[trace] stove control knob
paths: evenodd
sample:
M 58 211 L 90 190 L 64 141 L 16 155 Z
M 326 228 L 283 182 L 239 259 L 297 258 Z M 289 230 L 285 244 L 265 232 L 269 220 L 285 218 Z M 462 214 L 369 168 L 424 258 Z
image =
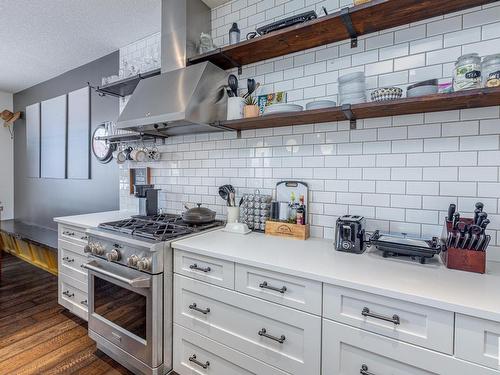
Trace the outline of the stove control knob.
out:
M 108 253 L 107 252 L 106 257 L 109 262 L 115 261 L 118 261 L 120 258 L 120 253 L 118 250 L 114 249 Z
M 105 251 L 105 250 L 102 244 L 98 243 L 96 244 L 94 244 L 94 246 L 92 248 L 93 253 L 96 255 L 104 255 Z
M 93 245 L 94 244 L 88 244 L 86 245 L 85 245 L 84 249 L 84 253 L 92 253 Z
M 147 271 L 151 269 L 151 258 L 144 257 L 139 261 L 137 263 L 137 267 L 138 269 L 143 271 Z
M 131 267 L 137 267 L 137 264 L 139 260 L 139 257 L 136 255 L 134 254 L 127 258 L 127 265 Z

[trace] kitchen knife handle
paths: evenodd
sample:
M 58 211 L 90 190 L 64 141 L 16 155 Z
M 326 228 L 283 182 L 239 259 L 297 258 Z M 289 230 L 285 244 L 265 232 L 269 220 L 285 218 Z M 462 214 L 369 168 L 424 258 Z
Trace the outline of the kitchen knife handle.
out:
M 488 213 L 482 212 L 478 214 L 477 225 L 481 225 L 483 221 L 487 219 L 488 215 L 486 214 Z
M 456 205 L 454 204 L 450 204 L 448 210 L 448 214 L 447 219 L 449 222 L 453 221 L 453 216 L 456 210 Z
M 481 202 L 478 202 L 475 204 L 475 208 L 481 211 L 482 213 L 484 206 L 485 205 Z
M 453 216 L 453 229 L 456 230 L 457 228 L 457 226 L 460 220 L 460 216 L 459 212 L 456 212 Z

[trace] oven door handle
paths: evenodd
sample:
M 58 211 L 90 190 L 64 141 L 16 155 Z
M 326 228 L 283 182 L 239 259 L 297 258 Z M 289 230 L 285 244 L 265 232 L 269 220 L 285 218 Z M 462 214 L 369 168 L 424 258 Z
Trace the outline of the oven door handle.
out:
M 136 288 L 151 288 L 151 277 L 140 277 L 132 279 L 129 279 L 115 274 L 97 266 L 97 262 L 92 261 L 81 266 L 82 267 L 93 272 L 104 275 L 121 282 L 129 285 Z

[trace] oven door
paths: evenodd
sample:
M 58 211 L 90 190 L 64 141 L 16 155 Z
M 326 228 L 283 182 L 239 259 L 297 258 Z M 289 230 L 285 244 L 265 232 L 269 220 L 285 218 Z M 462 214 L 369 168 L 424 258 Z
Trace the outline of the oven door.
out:
M 88 272 L 89 304 L 89 329 L 150 367 L 155 368 L 163 363 L 163 274 L 151 275 L 97 258 L 84 265 Z

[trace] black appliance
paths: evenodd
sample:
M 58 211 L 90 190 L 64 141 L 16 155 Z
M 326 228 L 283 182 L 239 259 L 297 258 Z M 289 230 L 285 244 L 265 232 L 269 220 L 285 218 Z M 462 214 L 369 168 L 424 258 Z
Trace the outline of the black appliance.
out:
M 139 200 L 139 214 L 145 216 L 150 216 L 157 215 L 158 211 L 158 189 L 154 189 L 154 185 L 134 185 L 134 194 Z
M 336 249 L 340 251 L 359 254 L 363 253 L 366 249 L 365 234 L 365 221 L 364 217 L 356 215 L 345 215 L 337 219 L 336 225 L 335 242 Z
M 250 32 L 247 36 L 247 40 L 255 37 L 258 35 L 264 35 L 269 33 L 275 31 L 298 24 L 313 20 L 317 18 L 317 15 L 315 11 L 308 11 L 303 13 L 296 15 L 291 16 L 281 20 L 276 21 L 270 24 L 262 26 L 257 28 L 255 32 Z
M 427 259 L 429 259 L 441 252 L 442 244 L 439 238 L 434 237 L 430 240 L 409 237 L 404 234 L 398 235 L 381 233 L 378 229 L 369 237 L 370 245 L 375 246 L 378 250 L 383 252 L 383 257 L 407 256 L 419 261 L 421 264 L 425 264 Z

